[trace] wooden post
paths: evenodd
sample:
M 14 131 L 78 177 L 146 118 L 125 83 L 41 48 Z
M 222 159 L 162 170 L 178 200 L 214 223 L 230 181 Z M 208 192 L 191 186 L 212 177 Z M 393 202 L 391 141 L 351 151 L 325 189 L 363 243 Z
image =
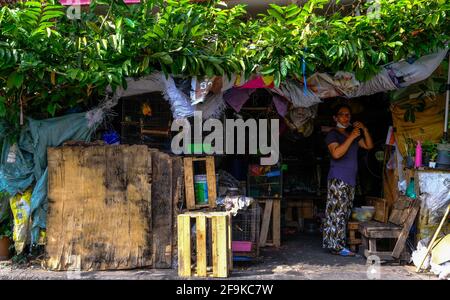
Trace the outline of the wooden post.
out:
M 263 219 L 261 228 L 260 241 L 260 246 L 263 247 L 266 245 L 268 232 L 269 228 L 272 211 L 273 200 L 267 200 L 266 199 L 265 204 Z
M 227 231 L 227 241 L 228 259 L 228 267 L 229 271 L 232 271 L 233 267 L 233 262 L 232 243 L 232 219 L 231 214 L 228 214 L 227 219 L 227 223 L 228 223 L 226 227 Z
M 273 242 L 275 247 L 280 247 L 281 242 L 280 239 L 280 201 L 279 199 L 275 199 L 274 201 L 273 199 L 273 209 L 272 220 L 272 224 Z
M 214 157 L 207 157 L 206 160 L 207 185 L 208 187 L 208 199 L 209 207 L 212 208 L 216 207 L 216 183 L 215 168 Z
M 188 209 L 195 208 L 195 203 L 194 186 L 193 161 L 191 157 L 188 157 L 184 158 L 184 169 L 185 187 L 186 201 L 186 205 Z

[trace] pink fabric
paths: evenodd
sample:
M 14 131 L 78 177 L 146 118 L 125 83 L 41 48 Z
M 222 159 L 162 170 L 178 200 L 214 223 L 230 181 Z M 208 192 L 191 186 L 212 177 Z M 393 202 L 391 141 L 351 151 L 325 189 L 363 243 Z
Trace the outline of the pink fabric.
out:
M 272 98 L 276 109 L 279 115 L 285 117 L 287 113 L 288 107 L 288 103 L 285 98 L 282 97 L 278 95 L 273 95 L 273 98 Z
M 254 91 L 254 89 L 249 89 L 233 88 L 229 90 L 228 90 L 224 93 L 224 97 L 223 97 L 227 104 L 231 106 L 236 112 L 239 112 L 244 104 L 246 103 L 250 96 Z
M 266 85 L 262 77 L 260 76 L 256 78 L 248 81 L 238 88 L 250 89 L 261 88 L 273 88 L 275 84 L 271 83 L 270 85 Z
M 63 5 L 69 6 L 72 5 L 88 5 L 90 4 L 90 0 L 59 0 L 60 4 Z M 140 0 L 124 0 L 125 3 L 129 4 L 140 3 Z

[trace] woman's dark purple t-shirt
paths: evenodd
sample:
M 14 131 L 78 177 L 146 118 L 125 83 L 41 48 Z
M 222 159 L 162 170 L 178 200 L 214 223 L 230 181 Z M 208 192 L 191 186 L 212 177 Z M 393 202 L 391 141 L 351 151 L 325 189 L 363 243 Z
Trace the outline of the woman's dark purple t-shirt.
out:
M 358 161 L 357 156 L 359 144 L 355 139 L 344 156 L 336 160 L 331 157 L 330 168 L 328 175 L 328 179 L 339 179 L 352 186 L 356 186 L 356 178 L 358 167 Z M 336 130 L 331 130 L 327 135 L 325 139 L 327 146 L 332 143 L 336 143 L 340 144 L 344 143 L 347 137 L 343 134 Z

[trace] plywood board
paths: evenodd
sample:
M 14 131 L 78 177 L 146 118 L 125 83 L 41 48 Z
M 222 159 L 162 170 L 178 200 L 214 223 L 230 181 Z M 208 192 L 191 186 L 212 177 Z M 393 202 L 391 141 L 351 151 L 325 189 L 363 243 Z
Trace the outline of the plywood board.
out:
M 92 146 L 88 147 L 70 146 L 48 149 L 48 208 L 46 258 L 43 266 L 51 270 L 81 270 L 85 271 L 147 267 L 152 265 L 152 241 L 150 216 L 151 208 L 151 197 L 148 171 L 151 167 L 147 147 L 139 145 L 125 146 Z

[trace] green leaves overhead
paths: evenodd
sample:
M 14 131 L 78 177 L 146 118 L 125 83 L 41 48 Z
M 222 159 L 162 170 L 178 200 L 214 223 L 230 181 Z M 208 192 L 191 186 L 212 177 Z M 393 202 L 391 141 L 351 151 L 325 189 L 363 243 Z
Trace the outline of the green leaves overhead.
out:
M 316 71 L 326 72 L 347 71 L 354 72 L 359 80 L 366 80 L 377 73 L 383 64 L 411 56 L 420 56 L 434 51 L 449 40 L 450 22 L 448 16 L 450 9 L 450 0 L 379 0 L 380 5 L 376 7 L 369 3 L 358 5 L 359 15 L 354 11 L 345 11 L 338 6 L 328 5 L 329 0 L 310 0 L 301 6 L 293 5 L 282 7 L 271 3 L 265 13 L 254 18 L 248 17 L 244 6 L 225 7 L 215 0 L 198 3 L 187 0 L 142 0 L 140 5 L 125 5 L 122 0 L 91 0 L 90 10 L 82 12 L 79 20 L 68 19 L 64 8 L 55 0 L 43 2 L 32 1 L 1 7 L 0 12 L 0 84 L 1 110 L 7 118 L 16 118 L 20 100 L 26 114 L 44 116 L 57 115 L 59 111 L 78 104 L 92 104 L 109 84 L 113 89 L 126 86 L 125 78 L 144 76 L 156 71 L 183 76 L 204 76 L 242 74 L 247 78 L 253 73 L 273 76 L 276 86 L 289 77 L 308 76 Z M 107 5 L 103 15 L 96 14 L 94 9 L 100 5 Z

